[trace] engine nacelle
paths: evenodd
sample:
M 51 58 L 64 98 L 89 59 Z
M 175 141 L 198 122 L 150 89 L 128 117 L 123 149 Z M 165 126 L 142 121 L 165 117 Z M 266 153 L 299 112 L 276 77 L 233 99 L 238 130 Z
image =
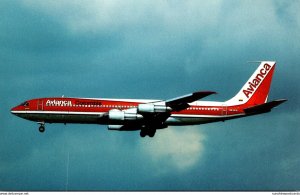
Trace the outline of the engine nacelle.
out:
M 117 125 L 108 125 L 108 130 L 113 130 L 124 131 L 128 131 L 139 130 L 140 128 L 136 126 Z
M 139 120 L 143 119 L 143 116 L 139 114 L 132 112 L 125 112 L 120 110 L 114 109 L 112 110 L 110 110 L 108 114 L 108 118 L 111 120 L 119 121 L 132 120 Z
M 122 130 L 122 129 L 124 125 L 108 125 L 108 130 Z
M 172 110 L 171 108 L 164 105 L 160 105 L 148 104 L 139 104 L 137 109 L 138 111 L 138 113 L 159 113 L 168 112 Z

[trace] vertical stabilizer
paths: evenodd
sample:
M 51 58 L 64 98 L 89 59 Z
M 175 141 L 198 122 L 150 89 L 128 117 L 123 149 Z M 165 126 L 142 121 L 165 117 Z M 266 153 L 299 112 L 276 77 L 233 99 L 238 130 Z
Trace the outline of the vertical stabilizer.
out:
M 271 84 L 272 78 L 276 63 L 275 61 L 262 61 L 259 66 L 253 74 L 240 90 L 234 97 L 227 101 L 226 102 L 227 105 L 245 104 L 252 105 L 258 105 L 267 102 L 267 100 Z

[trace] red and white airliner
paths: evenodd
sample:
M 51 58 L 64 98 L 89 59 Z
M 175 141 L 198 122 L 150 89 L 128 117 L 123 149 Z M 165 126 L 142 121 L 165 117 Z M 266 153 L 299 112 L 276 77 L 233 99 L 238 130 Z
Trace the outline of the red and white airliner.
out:
M 28 120 L 34 121 L 40 124 L 39 131 L 44 133 L 45 129 L 45 123 L 83 123 L 108 125 L 109 130 L 129 131 L 140 130 L 140 137 L 148 136 L 153 137 L 157 129 L 163 129 L 170 126 L 194 125 L 222 121 L 254 115 L 269 112 L 273 108 L 286 101 L 285 99 L 280 99 L 268 102 L 267 101 L 269 91 L 275 66 L 275 61 L 262 61 L 257 69 L 236 95 L 232 98 L 225 102 L 205 101 L 196 101 L 202 98 L 215 93 L 211 91 L 201 91 L 168 100 L 121 99 L 87 98 L 75 98 L 57 97 L 41 98 L 29 100 L 11 109 L 11 113 Z

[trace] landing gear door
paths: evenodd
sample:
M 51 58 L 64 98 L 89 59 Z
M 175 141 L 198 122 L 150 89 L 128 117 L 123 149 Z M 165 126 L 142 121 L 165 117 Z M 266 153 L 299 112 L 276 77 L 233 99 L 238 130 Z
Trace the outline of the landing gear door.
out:
M 37 110 L 43 110 L 43 100 L 39 99 L 38 98 L 37 105 Z

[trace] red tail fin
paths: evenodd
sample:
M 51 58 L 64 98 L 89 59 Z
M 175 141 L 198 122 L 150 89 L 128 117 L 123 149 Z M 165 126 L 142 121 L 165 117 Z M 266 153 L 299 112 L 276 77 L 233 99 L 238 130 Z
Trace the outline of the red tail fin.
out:
M 276 63 L 273 61 L 262 61 L 258 68 L 257 69 L 249 79 L 238 93 L 231 99 L 226 102 L 228 104 L 241 104 L 254 105 L 258 105 L 266 102 L 267 100 L 275 67 Z

